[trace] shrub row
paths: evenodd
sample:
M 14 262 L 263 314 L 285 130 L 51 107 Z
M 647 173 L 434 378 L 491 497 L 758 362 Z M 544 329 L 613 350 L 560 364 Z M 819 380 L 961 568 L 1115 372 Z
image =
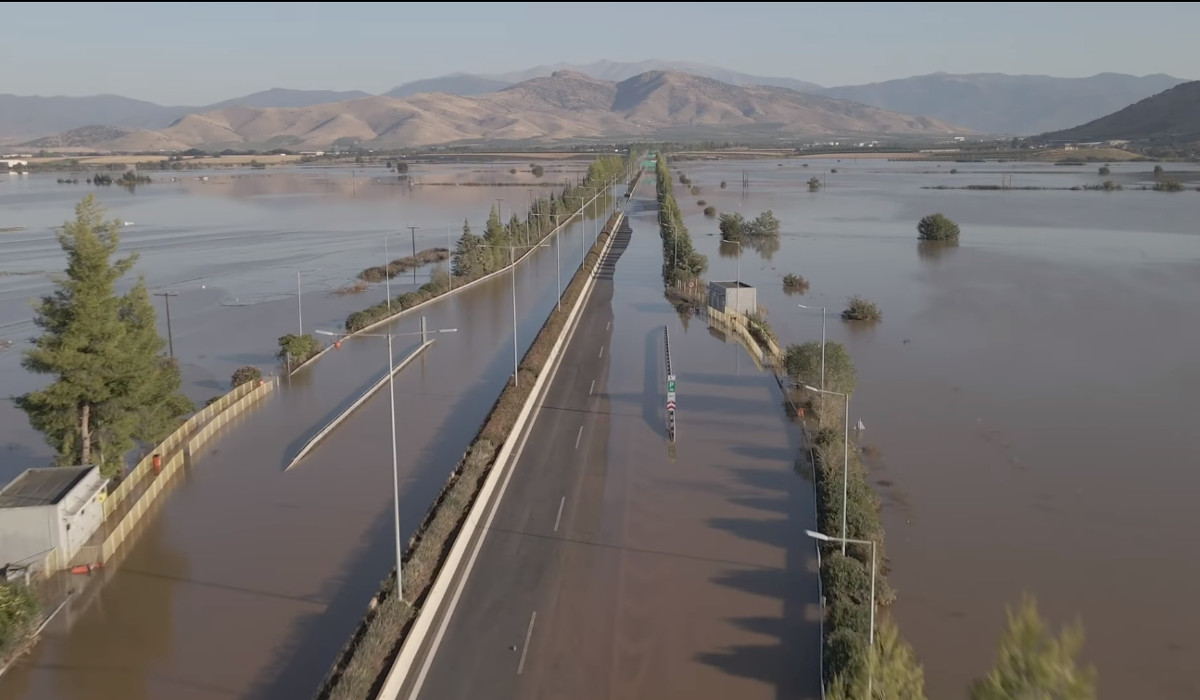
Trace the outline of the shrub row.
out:
M 356 332 L 388 317 L 429 300 L 449 290 L 450 286 L 449 274 L 439 268 L 430 281 L 420 287 L 416 291 L 403 293 L 397 296 L 389 302 L 385 301 L 350 314 L 345 321 L 345 330 L 349 333 Z M 461 278 L 456 277 L 455 285 L 466 284 L 482 275 L 473 277 Z
M 707 257 L 694 250 L 691 237 L 683 223 L 683 216 L 674 196 L 672 182 L 665 157 L 661 151 L 656 156 L 656 185 L 659 208 L 659 221 L 664 253 L 663 272 L 664 283 L 671 287 L 678 282 L 698 278 L 707 271 Z M 681 175 L 681 182 L 687 178 Z
M 817 395 L 808 404 L 809 410 L 821 417 L 821 427 L 815 434 L 811 443 L 817 496 L 818 530 L 831 536 L 842 536 L 843 497 L 846 510 L 846 538 L 876 542 L 876 562 L 875 602 L 879 606 L 889 606 L 896 598 L 886 579 L 884 532 L 880 515 L 880 501 L 869 485 L 867 472 L 857 448 L 851 446 L 847 454 L 843 428 L 843 406 L 841 397 Z M 843 556 L 841 543 L 822 543 L 820 576 L 826 601 L 824 682 L 831 688 L 865 688 L 871 651 L 869 647 L 872 550 L 866 545 L 849 545 Z M 788 347 L 788 374 L 793 382 L 816 384 L 820 351 L 818 342 Z M 831 343 L 826 346 L 827 382 L 831 389 L 853 392 L 856 371 L 842 345 Z
M 385 279 L 394 278 L 398 275 L 413 269 L 447 260 L 451 252 L 445 248 L 435 247 L 420 251 L 414 255 L 407 256 L 390 261 L 384 266 L 375 266 L 366 268 L 358 274 L 358 279 L 370 283 L 379 282 Z
M 509 380 L 467 452 L 451 474 L 406 548 L 404 558 L 404 598 L 396 597 L 394 569 L 383 582 L 367 613 L 339 655 L 316 696 L 336 700 L 362 700 L 377 692 L 437 574 L 502 445 L 509 437 L 516 420 L 548 358 L 550 350 L 562 331 L 568 314 L 578 300 L 588 276 L 598 263 L 600 252 L 611 234 L 616 215 L 608 222 L 564 292 L 562 310 L 553 310 L 520 364 L 518 386 Z

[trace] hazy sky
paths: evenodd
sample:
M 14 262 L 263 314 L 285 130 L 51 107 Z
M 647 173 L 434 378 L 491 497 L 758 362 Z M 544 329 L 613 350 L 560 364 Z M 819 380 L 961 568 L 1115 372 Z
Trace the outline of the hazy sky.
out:
M 55 95 L 120 94 L 166 104 L 204 104 L 273 87 L 385 91 L 403 82 L 455 72 L 498 73 L 558 62 L 587 63 L 602 59 L 630 61 L 652 58 L 697 61 L 754 74 L 793 77 L 826 85 L 857 84 L 940 71 L 1030 73 L 1075 77 L 1110 71 L 1136 74 L 1163 73 L 1194 79 L 1200 71 L 1200 3 L 985 3 L 812 4 L 808 3 L 495 3 L 15 3 L 4 3 L 0 49 L 0 93 Z

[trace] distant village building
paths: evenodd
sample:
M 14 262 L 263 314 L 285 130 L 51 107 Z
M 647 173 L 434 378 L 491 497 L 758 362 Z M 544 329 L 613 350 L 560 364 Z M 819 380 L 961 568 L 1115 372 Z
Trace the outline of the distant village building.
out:
M 725 314 L 742 315 L 757 313 L 756 290 L 753 286 L 735 281 L 721 281 L 719 282 L 710 282 L 708 288 L 708 307 Z
M 28 165 L 28 161 L 23 159 L 0 159 L 0 165 L 10 168 L 19 167 Z
M 51 569 L 63 568 L 102 525 L 105 480 L 96 466 L 77 466 L 28 469 L 0 491 L 0 566 L 11 565 L 32 567 L 44 562 L 51 553 L 55 554 L 50 564 Z

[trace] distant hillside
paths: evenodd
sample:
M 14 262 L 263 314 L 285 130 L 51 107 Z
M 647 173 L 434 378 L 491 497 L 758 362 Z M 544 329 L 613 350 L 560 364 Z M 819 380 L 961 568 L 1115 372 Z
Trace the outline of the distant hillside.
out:
M 420 146 L 467 141 L 542 141 L 652 136 L 695 138 L 748 136 L 769 138 L 832 135 L 936 136 L 971 133 L 933 119 L 896 113 L 861 104 L 774 87 L 736 86 L 700 76 L 654 70 L 617 83 L 562 70 L 549 77 L 533 79 L 477 98 L 440 93 L 417 94 L 406 98 L 375 97 L 296 108 L 260 109 L 238 106 L 183 117 L 159 133 L 163 141 L 207 148 L 265 148 L 280 147 L 326 149 L 336 142 L 381 146 Z M 88 144 L 98 150 L 112 147 L 104 140 Z
M 459 73 L 438 78 L 418 80 L 403 84 L 383 94 L 389 97 L 401 98 L 419 94 L 441 92 L 463 96 L 475 96 L 495 92 L 511 85 L 510 81 L 497 80 L 472 74 Z
M 148 130 L 137 130 L 131 131 L 109 126 L 86 126 L 67 131 L 59 135 L 40 138 L 22 145 L 37 149 L 94 149 L 96 144 L 102 144 L 104 150 L 133 152 L 138 151 L 173 151 L 186 150 L 189 146 L 162 133 Z
M 276 88 L 254 94 L 223 101 L 214 105 L 197 107 L 177 106 L 162 106 L 149 102 L 112 95 L 100 95 L 84 97 L 53 97 L 0 95 L 0 142 L 14 143 L 99 124 L 130 130 L 145 129 L 162 129 L 186 114 L 201 112 L 237 105 L 265 108 L 282 107 L 301 107 L 327 102 L 337 102 L 369 95 L 360 91 L 291 90 Z
M 206 111 L 233 106 L 241 106 L 263 108 L 302 107 L 323 103 L 340 102 L 372 96 L 370 94 L 359 90 L 345 91 L 319 90 L 296 90 L 281 88 L 273 88 L 267 90 L 219 102 L 197 110 Z
M 1139 77 L 1108 72 L 1087 78 L 1059 78 L 1031 75 L 975 74 L 958 75 L 938 73 L 872 84 L 822 89 L 820 93 L 896 111 L 926 115 L 985 133 L 1028 135 L 1063 128 L 1092 120 L 1179 84 L 1185 80 L 1160 74 Z
M 571 71 L 602 80 L 613 82 L 620 82 L 641 74 L 657 71 L 668 72 L 679 72 L 711 78 L 729 84 L 743 86 L 765 86 L 782 87 L 803 92 L 823 89 L 819 85 L 789 77 L 768 77 L 753 75 L 696 62 L 651 59 L 637 62 L 622 62 L 602 60 L 587 64 L 569 64 L 565 63 L 537 66 L 526 70 L 494 75 L 485 75 L 480 77 L 513 84 L 539 77 L 546 77 L 558 71 Z
M 0 140 L 13 142 L 66 131 L 91 125 L 100 124 L 130 129 L 158 129 L 166 126 L 187 112 L 187 107 L 165 107 L 149 102 L 112 95 L 99 95 L 87 97 L 54 97 L 6 95 L 0 95 Z
M 1183 142 L 1200 141 L 1200 80 L 1181 84 L 1108 115 L 1073 128 L 1042 134 L 1037 140 L 1056 141 L 1095 141 L 1118 140 L 1141 141 L 1152 140 L 1175 140 Z

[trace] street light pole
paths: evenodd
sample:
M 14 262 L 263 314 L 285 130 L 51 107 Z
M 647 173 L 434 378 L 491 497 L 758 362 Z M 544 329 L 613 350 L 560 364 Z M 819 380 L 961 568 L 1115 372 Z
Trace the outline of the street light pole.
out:
M 388 377 L 390 401 L 390 424 L 394 501 L 394 528 L 396 559 L 396 589 L 399 600 L 404 601 L 402 569 L 403 553 L 403 545 L 401 540 L 399 507 L 400 501 L 395 410 L 394 377 L 395 372 L 392 340 L 393 336 L 408 336 L 419 335 L 424 338 L 428 332 L 445 333 L 457 332 L 456 328 L 411 333 L 383 334 L 359 334 L 359 337 L 386 337 L 388 357 Z M 349 336 L 348 334 L 319 330 L 315 333 L 341 338 Z M 422 324 L 424 328 L 424 318 Z
M 414 265 L 413 270 L 413 281 L 415 286 L 417 279 L 417 266 L 415 265 L 416 261 L 417 251 L 415 241 L 415 231 L 421 227 L 415 226 L 408 226 L 411 235 L 412 245 L 412 253 Z
M 825 389 L 825 360 L 826 338 L 826 307 L 822 306 L 820 309 L 822 316 L 821 362 L 821 389 Z M 809 307 L 799 303 L 797 307 L 808 310 L 817 310 L 816 307 Z
M 876 545 L 875 540 L 862 540 L 833 537 L 816 531 L 806 530 L 806 535 L 820 541 L 841 541 L 843 548 L 843 556 L 845 552 L 846 543 L 851 543 L 871 546 L 871 600 L 869 638 L 869 648 L 872 661 L 869 669 L 867 697 L 872 698 L 874 645 L 875 623 L 877 566 Z
M 159 292 L 154 294 L 163 297 L 164 299 L 166 310 L 166 318 L 168 334 L 169 352 L 171 358 L 174 359 L 173 344 L 173 338 L 169 302 L 170 297 L 179 295 L 177 293 L 169 292 Z
M 481 245 L 478 247 L 491 248 L 507 248 L 510 252 L 510 258 L 513 323 L 513 342 L 514 372 L 513 376 L 514 386 L 519 386 L 519 364 L 517 310 L 516 295 L 516 279 L 515 250 L 518 246 Z M 548 244 L 543 244 L 534 247 L 548 247 Z
M 385 260 L 384 272 L 385 278 L 385 290 L 388 315 L 391 316 L 390 271 L 390 257 L 388 253 L 388 237 L 386 234 L 384 238 Z
M 849 423 L 849 396 L 845 393 L 820 389 L 805 384 L 806 389 L 820 393 L 838 395 L 843 397 L 845 406 L 844 433 L 844 458 L 843 481 L 842 528 L 842 539 L 844 539 L 847 533 L 848 489 L 848 463 L 849 445 L 848 441 Z M 842 555 L 846 553 L 846 542 L 842 541 Z
M 453 291 L 453 282 L 452 257 L 453 253 L 452 236 L 452 227 L 447 227 L 447 266 L 449 290 Z

